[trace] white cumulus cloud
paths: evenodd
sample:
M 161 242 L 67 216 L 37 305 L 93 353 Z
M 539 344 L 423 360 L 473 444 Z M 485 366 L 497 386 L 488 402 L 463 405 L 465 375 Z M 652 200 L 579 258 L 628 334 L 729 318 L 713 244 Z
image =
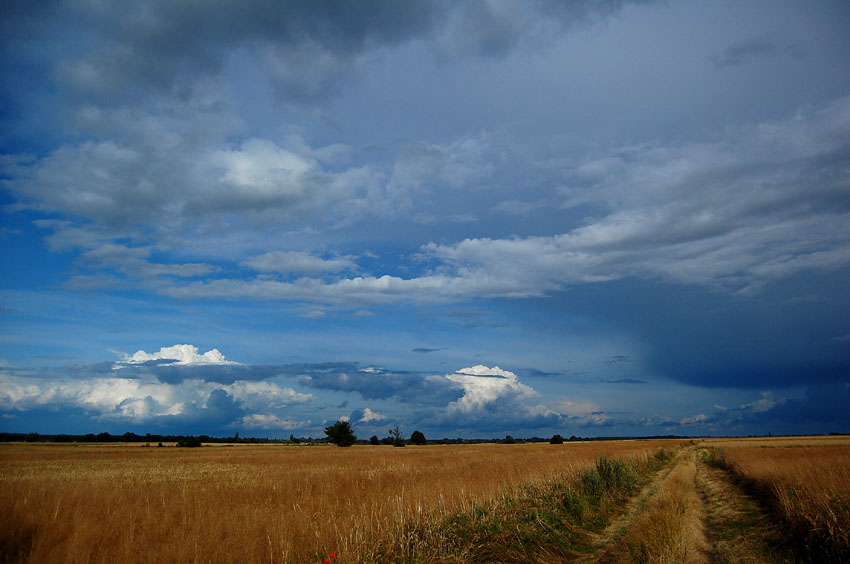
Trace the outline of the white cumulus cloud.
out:
M 517 400 L 527 398 L 537 394 L 531 387 L 519 382 L 517 375 L 512 372 L 504 370 L 496 366 L 492 368 L 482 365 L 475 366 L 461 369 L 452 374 L 445 375 L 447 379 L 463 389 L 464 393 L 462 397 L 449 404 L 448 410 L 467 413 L 481 411 L 488 405 L 501 400 Z
M 357 421 L 363 423 L 376 422 L 384 420 L 386 416 L 380 413 L 372 411 L 371 409 L 367 407 L 364 410 L 362 417 Z
M 222 353 L 217 349 L 212 349 L 202 354 L 199 354 L 199 349 L 193 345 L 185 344 L 180 344 L 168 347 L 162 347 L 159 352 L 153 353 L 148 353 L 142 349 L 131 355 L 127 355 L 122 362 L 126 364 L 139 364 L 151 361 L 171 361 L 164 364 L 189 365 L 234 365 L 239 363 L 232 361 L 228 361 Z

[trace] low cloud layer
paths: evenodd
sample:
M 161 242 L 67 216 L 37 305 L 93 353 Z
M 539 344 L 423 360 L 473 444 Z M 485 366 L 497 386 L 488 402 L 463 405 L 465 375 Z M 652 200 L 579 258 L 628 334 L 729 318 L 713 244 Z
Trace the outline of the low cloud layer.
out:
M 179 433 L 192 429 L 225 436 L 237 432 L 287 437 L 288 433 L 319 435 L 326 422 L 344 418 L 364 433 L 380 433 L 389 425 L 426 430 L 429 434 L 449 434 L 450 429 L 468 436 L 500 436 L 507 433 L 534 435 L 567 432 L 574 434 L 610 434 L 632 428 L 631 434 L 711 434 L 730 429 L 742 433 L 765 425 L 786 432 L 796 423 L 814 428 L 847 424 L 844 408 L 847 384 L 810 387 L 802 397 L 787 397 L 766 391 L 730 408 L 707 400 L 704 410 L 677 418 L 649 413 L 622 413 L 570 393 L 567 385 L 558 395 L 542 394 L 511 371 L 495 366 L 475 365 L 442 375 L 388 370 L 349 363 L 299 364 L 257 367 L 225 360 L 222 353 L 201 355 L 193 345 L 174 345 L 154 354 L 140 351 L 118 362 L 35 368 L 3 368 L 0 372 L 0 411 L 7 423 L 51 414 L 74 413 L 80 433 L 104 429 L 143 429 Z M 330 391 L 346 398 L 340 405 L 321 405 L 320 399 Z M 215 371 L 225 368 L 240 370 L 227 380 Z M 550 374 L 539 378 L 542 383 L 567 376 Z M 169 371 L 180 368 L 182 378 L 169 378 Z M 352 411 L 340 411 L 350 404 L 361 405 Z M 629 386 L 628 378 L 609 383 Z
M 193 344 L 162 347 L 158 353 L 137 352 L 112 365 L 105 363 L 39 370 L 6 368 L 0 374 L 3 392 L 0 396 L 0 409 L 12 417 L 28 412 L 47 410 L 80 410 L 87 414 L 91 425 L 111 424 L 146 425 L 152 428 L 176 428 L 183 424 L 213 423 L 218 429 L 289 431 L 309 429 L 328 417 L 315 404 L 316 396 L 285 385 L 287 381 L 318 390 L 333 390 L 366 400 L 382 400 L 430 414 L 429 428 L 443 427 L 453 422 L 462 425 L 493 425 L 505 417 L 513 425 L 532 428 L 559 423 L 560 415 L 530 400 L 539 400 L 538 394 L 509 371 L 477 365 L 442 376 L 390 371 L 374 367 L 361 368 L 354 364 L 334 363 L 270 367 L 259 367 L 254 379 L 235 379 L 224 384 L 212 370 L 222 366 L 235 366 L 247 376 L 252 370 L 251 366 L 228 361 L 216 348 L 202 355 Z M 353 423 L 370 429 L 399 419 L 399 414 L 391 418 L 377 408 L 365 407 L 345 416 Z M 181 366 L 182 379 L 160 378 L 160 374 Z

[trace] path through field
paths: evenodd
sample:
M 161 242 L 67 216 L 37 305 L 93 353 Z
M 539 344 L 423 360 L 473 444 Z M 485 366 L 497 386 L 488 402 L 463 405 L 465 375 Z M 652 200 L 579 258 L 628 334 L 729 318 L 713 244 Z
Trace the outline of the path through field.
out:
M 630 501 L 621 515 L 596 537 L 593 552 L 575 561 L 581 564 L 665 563 L 672 562 L 688 564 L 737 564 L 752 563 L 781 564 L 794 562 L 793 557 L 782 549 L 776 528 L 756 502 L 731 480 L 727 473 L 706 463 L 708 451 L 696 445 L 681 449 L 672 463 L 658 472 L 649 483 Z

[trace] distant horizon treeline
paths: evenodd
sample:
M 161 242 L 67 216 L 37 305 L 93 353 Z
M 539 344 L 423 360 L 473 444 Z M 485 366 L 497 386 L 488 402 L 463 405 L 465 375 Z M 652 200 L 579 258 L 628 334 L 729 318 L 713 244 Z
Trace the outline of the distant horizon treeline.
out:
M 329 444 L 328 437 L 296 437 L 291 434 L 289 438 L 249 437 L 240 437 L 239 433 L 229 436 L 158 434 L 147 433 L 143 435 L 132 432 L 126 432 L 122 434 L 111 434 L 107 432 L 81 434 L 20 433 L 0 432 L 0 442 L 46 442 L 69 443 L 169 443 L 188 444 L 206 443 L 283 444 Z M 424 444 L 522 443 L 552 442 L 552 437 L 543 437 L 515 438 L 509 435 L 503 438 L 445 438 L 433 440 L 426 439 Z M 564 441 L 610 440 L 624 437 L 607 437 L 599 438 L 579 437 L 574 435 Z M 355 444 L 369 445 L 393 443 L 384 439 L 377 443 L 373 437 L 369 439 L 357 439 Z M 671 435 L 663 437 L 645 437 L 648 438 L 679 438 Z M 407 443 L 412 443 L 411 439 L 403 440 Z
M 143 435 L 132 432 L 126 432 L 122 434 L 111 434 L 107 432 L 80 434 L 49 434 L 32 432 L 22 433 L 0 432 L 0 442 L 41 442 L 76 443 L 175 443 L 181 446 L 198 446 L 202 443 L 223 444 L 329 444 L 328 437 L 296 437 L 291 434 L 289 438 L 249 437 L 240 437 L 237 432 L 232 436 L 212 436 L 204 434 L 199 435 L 155 434 L 147 433 Z M 466 444 L 499 443 L 505 444 L 555 442 L 596 441 L 633 439 L 682 439 L 699 438 L 702 436 L 669 435 L 581 437 L 575 435 L 561 439 L 560 434 L 549 437 L 541 437 L 515 438 L 508 435 L 502 438 L 455 438 L 427 439 L 423 444 Z M 364 445 L 391 444 L 390 440 L 377 442 L 373 439 L 357 439 L 356 444 Z M 848 433 L 832 432 L 828 435 L 844 435 Z M 406 443 L 414 444 L 407 438 Z M 747 435 L 753 437 L 757 435 Z

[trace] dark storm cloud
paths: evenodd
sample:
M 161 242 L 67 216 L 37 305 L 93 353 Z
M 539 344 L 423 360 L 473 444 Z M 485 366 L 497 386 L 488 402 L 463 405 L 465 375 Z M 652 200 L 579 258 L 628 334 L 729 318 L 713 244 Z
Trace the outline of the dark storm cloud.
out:
M 770 392 L 762 392 L 760 399 L 731 407 L 716 405 L 714 411 L 695 415 L 677 420 L 662 417 L 648 418 L 643 421 L 644 426 L 655 426 L 699 432 L 746 434 L 750 433 L 763 434 L 769 431 L 775 434 L 788 433 L 826 434 L 832 432 L 850 432 L 850 412 L 846 409 L 850 402 L 850 380 L 807 386 L 803 398 L 784 398 Z
M 815 430 L 824 433 L 833 431 L 850 432 L 850 371 L 844 373 L 845 381 L 823 385 L 816 385 L 808 388 L 803 399 L 790 399 L 770 409 L 763 414 L 765 419 L 784 423 L 807 424 L 812 424 L 821 426 Z
M 218 73 L 231 49 L 242 48 L 260 52 L 273 71 L 272 76 L 283 95 L 299 102 L 326 96 L 333 83 L 332 73 L 343 69 L 365 49 L 410 39 L 430 29 L 439 13 L 433 3 L 403 3 L 379 0 L 368 5 L 322 1 L 274 2 L 260 0 L 244 2 L 141 2 L 129 4 L 58 5 L 54 17 L 67 19 L 76 24 L 81 40 L 76 52 L 60 63 L 56 71 L 59 77 L 82 93 L 104 103 L 112 103 L 138 95 L 140 85 L 159 90 L 191 87 L 184 79 Z
M 850 354 L 845 342 L 834 340 L 835 335 L 847 334 L 850 327 L 846 314 L 850 305 L 850 292 L 847 288 L 847 268 L 817 278 L 799 275 L 767 287 L 757 296 L 731 296 L 698 287 L 633 281 L 612 282 L 594 287 L 574 287 L 567 298 L 558 298 L 565 310 L 582 315 L 603 315 L 602 324 L 628 329 L 637 341 L 649 348 L 640 367 L 689 385 L 763 390 L 803 385 L 845 381 L 850 373 Z M 789 303 L 786 296 L 798 294 L 803 287 L 809 293 L 820 296 L 822 300 Z
M 234 50 L 241 49 L 258 54 L 279 94 L 288 102 L 309 103 L 325 99 L 336 90 L 340 78 L 350 75 L 363 51 L 436 35 L 442 55 L 466 51 L 488 56 L 503 56 L 527 34 L 534 32 L 542 19 L 565 27 L 591 19 L 602 18 L 619 10 L 623 2 L 525 2 L 466 2 L 458 4 L 441 1 L 404 2 L 376 0 L 365 3 L 319 0 L 219 2 L 178 2 L 153 0 L 131 3 L 53 3 L 7 2 L 4 6 L 5 51 L 16 53 L 32 48 L 32 40 L 40 34 L 46 21 L 52 22 L 46 29 L 74 29 L 73 36 L 57 35 L 53 41 L 66 47 L 56 67 L 43 69 L 98 103 L 113 104 L 143 96 L 140 87 L 190 94 L 193 78 L 218 74 Z M 7 67 L 15 66 L 11 56 L 5 58 Z

